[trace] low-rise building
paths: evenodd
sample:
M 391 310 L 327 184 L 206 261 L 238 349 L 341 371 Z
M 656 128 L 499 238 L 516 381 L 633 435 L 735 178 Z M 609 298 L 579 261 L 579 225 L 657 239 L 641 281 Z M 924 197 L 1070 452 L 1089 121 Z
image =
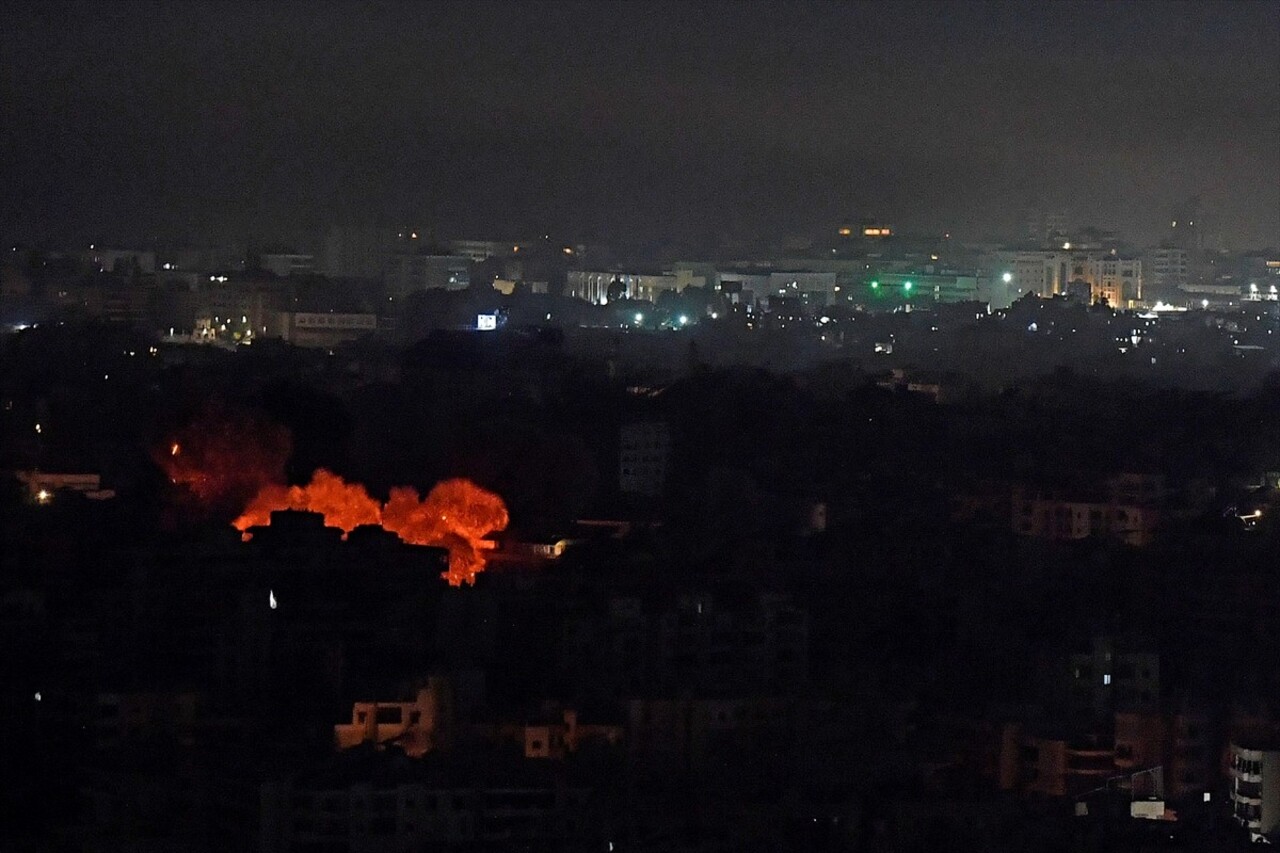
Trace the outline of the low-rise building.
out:
M 618 300 L 656 301 L 659 295 L 665 292 L 678 293 L 686 286 L 698 283 L 703 279 L 672 273 L 637 273 L 617 271 L 603 271 L 570 270 L 566 274 L 564 295 L 584 300 L 596 305 L 605 305 Z
M 613 747 L 622 743 L 626 731 L 622 725 L 600 723 L 586 724 L 580 722 L 577 709 L 560 709 L 559 714 L 548 713 L 542 719 L 525 723 L 523 727 L 524 758 L 529 759 L 553 759 L 562 760 L 587 744 L 592 743 Z
M 358 313 L 311 312 L 278 312 L 275 316 L 275 322 L 263 336 L 276 337 L 298 346 L 322 348 L 340 345 L 377 332 L 379 327 L 378 318 L 375 314 Z
M 836 299 L 837 276 L 836 272 L 818 271 L 775 271 L 770 273 L 766 292 L 770 299 L 780 297 L 800 300 L 809 305 L 822 306 L 831 305 Z
M 156 255 L 154 251 L 146 250 L 112 249 L 93 246 L 84 254 L 84 259 L 90 269 L 97 272 L 153 274 L 156 270 Z
M 1115 774 L 1114 744 L 1100 734 L 1085 733 L 1072 736 L 1053 734 L 1024 734 L 1019 743 L 1019 754 L 1021 769 L 1021 790 L 1025 793 L 1036 793 L 1052 796 L 1078 795 L 1104 784 L 1108 778 Z
M 898 272 L 878 272 L 869 275 L 862 291 L 862 296 L 869 308 L 895 306 L 907 303 L 917 304 L 930 302 L 948 304 L 980 301 L 980 279 L 976 275 L 957 274 Z
M 1161 519 L 1159 504 L 1164 492 L 1156 479 L 1137 475 L 1127 479 L 1112 479 L 1099 486 L 1070 489 L 1041 489 L 1015 485 L 1012 496 L 1011 530 L 1020 535 L 1056 541 L 1066 541 L 1097 537 L 1113 538 L 1131 546 L 1145 546 L 1152 542 Z
M 500 764 L 478 761 L 462 767 L 393 755 L 354 750 L 336 755 L 326 766 L 262 784 L 260 848 L 264 853 L 321 850 L 347 851 L 420 850 L 465 847 L 469 849 L 584 849 L 589 831 L 587 812 L 590 788 L 554 777 L 543 763 Z
M 997 273 L 1003 279 L 1004 273 L 1009 273 L 1011 289 L 1016 293 L 1032 292 L 1043 298 L 1060 295 L 1088 294 L 1088 302 L 1095 303 L 1105 301 L 1113 308 L 1133 308 L 1143 299 L 1143 265 L 1140 259 L 1123 257 L 1107 252 L 1072 250 L 1070 243 L 1064 243 L 1061 250 L 1037 250 L 1002 252 L 997 257 Z
M 385 702 L 367 701 L 354 703 L 351 722 L 334 726 L 335 743 L 339 749 L 347 749 L 366 744 L 379 748 L 394 745 L 412 757 L 419 757 L 439 747 L 450 726 L 445 716 L 448 712 L 448 700 L 443 681 L 432 678 L 426 687 L 418 691 L 413 701 L 403 702 Z
M 33 470 L 15 472 L 15 477 L 27 488 L 29 499 L 38 504 L 46 504 L 52 501 L 58 493 L 63 491 L 79 493 L 92 500 L 105 500 L 115 497 L 115 490 L 101 488 L 101 475 L 93 473 L 58 473 Z
M 315 272 L 315 256 L 310 254 L 288 253 L 268 253 L 259 256 L 259 265 L 261 269 L 282 278 L 294 275 L 306 275 Z

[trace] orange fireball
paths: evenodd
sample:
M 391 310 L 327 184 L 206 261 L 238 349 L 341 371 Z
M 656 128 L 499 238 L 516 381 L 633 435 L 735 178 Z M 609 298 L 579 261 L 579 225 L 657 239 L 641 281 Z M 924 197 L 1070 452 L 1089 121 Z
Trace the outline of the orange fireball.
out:
M 325 525 L 341 529 L 346 534 L 360 525 L 377 524 L 410 544 L 444 547 L 450 551 L 449 570 L 442 575 L 451 585 L 474 584 L 476 574 L 485 568 L 484 551 L 492 548 L 492 542 L 484 538 L 490 533 L 505 529 L 510 518 L 502 498 L 464 479 L 450 479 L 437 484 L 423 501 L 412 487 L 394 487 L 385 506 L 375 501 L 359 483 L 348 483 L 339 476 L 319 468 L 306 486 L 265 485 L 233 523 L 248 539 L 250 527 L 270 525 L 272 512 L 278 510 L 301 510 L 323 515 Z

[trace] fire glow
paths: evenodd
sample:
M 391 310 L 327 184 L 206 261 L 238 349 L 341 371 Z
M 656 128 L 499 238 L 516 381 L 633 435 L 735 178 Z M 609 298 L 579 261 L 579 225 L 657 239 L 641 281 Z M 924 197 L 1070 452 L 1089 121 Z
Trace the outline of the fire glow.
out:
M 423 500 L 413 487 L 393 487 L 385 505 L 371 497 L 361 484 L 347 482 L 334 473 L 319 468 L 306 486 L 264 485 L 240 516 L 232 522 L 246 540 L 250 538 L 249 527 L 270 525 L 272 511 L 283 510 L 311 511 L 322 515 L 326 526 L 341 529 L 345 535 L 361 525 L 378 525 L 410 544 L 444 547 L 449 551 L 449 569 L 441 575 L 452 585 L 474 584 L 475 576 L 485 568 L 485 551 L 493 549 L 493 542 L 484 538 L 487 534 L 505 529 L 510 518 L 502 498 L 465 479 L 451 479 L 438 483 Z
M 291 436 L 286 428 L 251 413 L 211 403 L 204 408 L 199 417 L 178 434 L 153 450 L 153 458 L 174 484 L 186 487 L 200 507 L 237 511 L 267 483 L 284 482 L 286 463 L 292 450 Z

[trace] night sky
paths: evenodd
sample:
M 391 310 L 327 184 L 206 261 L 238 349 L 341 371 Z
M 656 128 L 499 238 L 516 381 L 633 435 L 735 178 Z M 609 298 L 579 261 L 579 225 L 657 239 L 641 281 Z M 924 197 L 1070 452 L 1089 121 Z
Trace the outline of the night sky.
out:
M 447 5 L 441 3 L 279 5 L 93 3 L 8 6 L 0 30 L 0 234 L 11 240 L 292 240 L 331 221 L 426 225 L 443 237 L 519 237 L 545 232 L 610 241 L 685 239 L 697 244 L 802 231 L 852 216 L 880 216 L 904 230 L 953 232 L 963 238 L 1012 235 L 1028 204 L 1069 209 L 1079 222 L 1119 228 L 1140 244 L 1158 239 L 1176 204 L 1197 193 L 1232 247 L 1280 245 L 1280 3 L 977 4 Z

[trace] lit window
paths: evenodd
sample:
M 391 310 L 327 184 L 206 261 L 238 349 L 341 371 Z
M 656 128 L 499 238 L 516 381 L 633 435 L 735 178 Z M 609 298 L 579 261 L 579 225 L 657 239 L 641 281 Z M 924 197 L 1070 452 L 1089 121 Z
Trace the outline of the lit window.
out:
M 1111 674 L 1108 673 L 1103 675 L 1103 685 L 1111 685 Z

